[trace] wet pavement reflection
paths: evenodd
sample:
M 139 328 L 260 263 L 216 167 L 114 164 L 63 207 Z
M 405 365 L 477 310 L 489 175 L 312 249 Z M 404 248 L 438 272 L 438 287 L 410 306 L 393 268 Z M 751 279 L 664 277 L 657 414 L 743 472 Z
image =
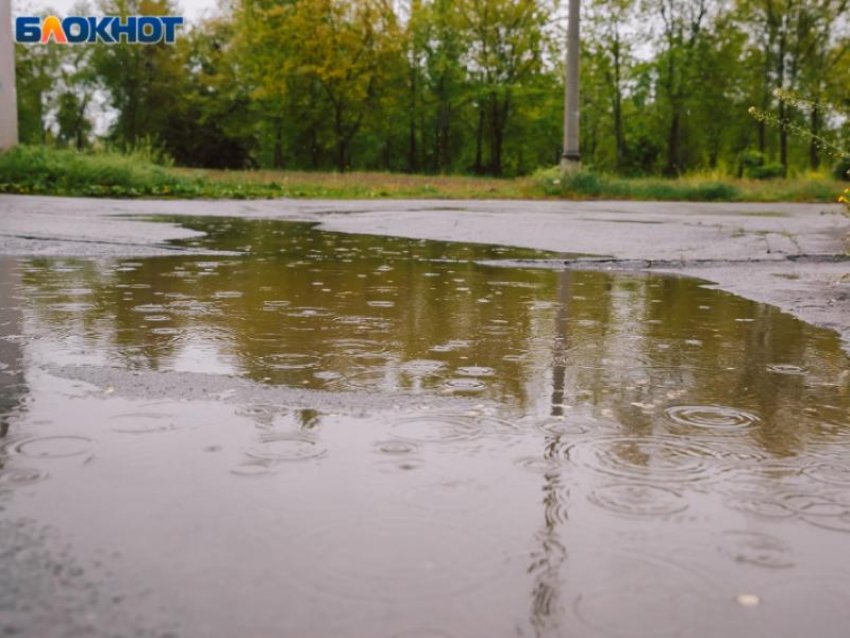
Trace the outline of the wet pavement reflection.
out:
M 197 636 L 845 636 L 850 626 L 850 412 L 850 363 L 836 335 L 691 279 L 544 268 L 533 262 L 555 257 L 540 251 L 322 232 L 310 224 L 195 218 L 174 220 L 208 236 L 176 243 L 231 253 L 134 259 L 6 259 L 0 274 L 0 520 L 24 518 L 58 528 L 84 560 L 109 552 L 113 572 L 145 587 L 124 602 L 137 613 L 177 620 L 176 635 Z M 12 601 L 13 620 L 25 628 L 30 613 Z

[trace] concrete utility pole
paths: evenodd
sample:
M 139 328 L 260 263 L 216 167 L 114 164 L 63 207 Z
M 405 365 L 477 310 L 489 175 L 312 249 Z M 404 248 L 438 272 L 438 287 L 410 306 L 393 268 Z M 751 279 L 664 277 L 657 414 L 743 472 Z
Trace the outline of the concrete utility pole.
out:
M 560 165 L 562 175 L 580 169 L 579 131 L 579 69 L 580 47 L 580 0 L 569 0 L 567 47 L 565 93 L 564 134 L 564 149 Z
M 14 44 L 12 34 L 11 0 L 0 0 L 0 152 L 18 144 L 17 105 L 16 94 Z

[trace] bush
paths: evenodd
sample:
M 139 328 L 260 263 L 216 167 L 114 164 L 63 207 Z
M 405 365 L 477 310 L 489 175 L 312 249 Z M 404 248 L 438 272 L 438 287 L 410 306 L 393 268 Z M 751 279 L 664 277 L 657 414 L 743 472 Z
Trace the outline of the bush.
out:
M 732 201 L 738 199 L 740 195 L 739 189 L 733 185 L 722 183 L 711 183 L 704 184 L 694 187 L 692 196 L 689 198 L 695 201 Z
M 81 153 L 71 150 L 59 150 L 42 147 L 18 146 L 0 156 L 0 192 L 58 194 L 127 197 L 165 195 L 196 196 L 201 188 L 199 183 L 178 176 L 166 169 L 137 156 L 128 156 L 115 153 Z
M 739 160 L 739 176 L 748 175 L 751 170 L 762 167 L 766 162 L 765 155 L 758 150 L 750 149 L 742 153 Z
M 833 169 L 833 175 L 837 180 L 850 181 L 850 156 L 845 156 L 836 163 Z
M 582 170 L 562 178 L 557 167 L 535 173 L 535 180 L 546 195 L 564 197 L 584 197 L 595 198 L 600 197 L 617 199 L 675 201 L 735 201 L 741 197 L 740 191 L 736 185 L 720 182 L 689 182 L 685 180 L 663 179 L 643 179 L 625 178 L 607 174 L 601 174 L 586 170 Z
M 749 169 L 747 175 L 753 179 L 764 180 L 781 178 L 785 176 L 785 169 L 781 164 L 775 163 L 771 163 Z
M 599 196 L 603 191 L 603 185 L 599 177 L 595 174 L 586 170 L 581 170 L 567 176 L 563 187 L 567 190 L 587 196 Z
M 144 197 L 192 198 L 203 197 L 240 199 L 281 197 L 285 193 L 279 184 L 241 184 L 211 183 L 202 178 L 185 177 L 167 167 L 155 164 L 154 161 L 168 161 L 164 157 L 155 158 L 149 150 L 127 154 L 112 152 L 79 152 L 46 147 L 18 146 L 0 155 L 0 193 L 127 198 Z
M 751 149 L 742 153 L 739 159 L 739 176 L 743 177 L 745 176 L 752 179 L 763 180 L 781 178 L 785 176 L 785 169 L 781 164 L 775 163 L 767 163 L 766 156 L 759 151 Z

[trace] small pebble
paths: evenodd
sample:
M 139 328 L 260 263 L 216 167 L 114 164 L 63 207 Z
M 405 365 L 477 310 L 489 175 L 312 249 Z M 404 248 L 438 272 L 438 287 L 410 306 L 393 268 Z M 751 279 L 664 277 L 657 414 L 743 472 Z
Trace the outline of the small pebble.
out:
M 760 600 L 759 596 L 752 594 L 740 594 L 735 598 L 739 605 L 746 607 L 753 607 L 759 605 L 761 601 Z

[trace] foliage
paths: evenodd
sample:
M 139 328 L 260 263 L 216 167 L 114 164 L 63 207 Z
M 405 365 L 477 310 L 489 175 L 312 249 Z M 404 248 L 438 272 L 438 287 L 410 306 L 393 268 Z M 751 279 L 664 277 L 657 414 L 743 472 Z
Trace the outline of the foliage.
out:
M 177 192 L 190 194 L 195 186 L 191 181 L 179 178 L 164 168 L 152 164 L 137 156 L 128 156 L 112 153 L 97 154 L 81 153 L 69 150 L 50 150 L 43 147 L 19 146 L 0 156 L 0 188 L 2 192 L 131 196 L 168 194 Z
M 777 128 L 792 135 L 809 140 L 813 154 L 819 148 L 840 159 L 834 169 L 833 173 L 836 179 L 850 179 L 850 153 L 811 129 L 804 129 L 788 119 L 765 112 L 754 107 L 750 109 L 750 114 L 758 121 Z M 832 109 L 843 115 L 849 115 L 844 109 L 815 100 L 804 98 L 795 93 L 778 88 L 774 93 L 778 100 L 783 104 L 787 103 L 797 108 L 808 110 L 812 115 Z M 837 200 L 850 210 L 850 202 L 848 202 L 849 189 Z M 763 167 L 759 171 L 769 168 Z
M 212 197 L 237 199 L 280 196 L 280 187 L 275 184 L 245 186 L 237 184 L 211 184 L 202 179 L 182 176 L 172 170 L 149 161 L 145 152 L 122 154 L 114 152 L 96 153 L 61 150 L 21 145 L 0 155 L 0 193 L 58 195 L 128 198 L 146 197 L 179 198 Z
M 662 179 L 626 179 L 607 174 L 598 174 L 584 170 L 561 178 L 555 169 L 539 172 L 536 176 L 540 186 L 549 195 L 596 198 L 601 197 L 619 199 L 680 201 L 734 201 L 742 198 L 740 191 L 735 185 L 712 181 L 697 181 Z
M 126 153 L 143 145 L 187 168 L 389 171 L 525 176 L 559 161 L 563 117 L 564 3 L 557 0 L 270 0 L 226 0 L 217 13 L 183 29 L 175 45 L 18 46 L 16 51 L 21 140 L 29 144 L 54 144 L 79 150 L 103 146 Z M 850 70 L 850 34 L 841 27 L 847 0 L 727 0 L 586 0 L 582 3 L 581 148 L 583 163 L 600 174 L 681 176 L 707 170 L 724 177 L 772 178 L 812 171 L 825 174 L 832 163 L 830 143 L 850 137 L 849 119 L 831 116 L 824 105 L 846 100 L 846 78 Z M 175 13 L 178 0 L 98 0 L 98 12 L 111 15 Z M 755 120 L 746 113 L 751 104 L 760 114 Z
M 834 166 L 832 173 L 835 179 L 847 181 L 850 181 L 850 155 L 838 159 Z
M 782 164 L 775 162 L 752 168 L 747 174 L 751 179 L 766 180 L 782 178 L 785 174 L 785 169 Z
M 739 160 L 739 174 L 746 177 L 759 180 L 777 179 L 785 176 L 785 168 L 780 164 L 775 162 L 767 163 L 765 154 L 753 149 L 743 152 Z

